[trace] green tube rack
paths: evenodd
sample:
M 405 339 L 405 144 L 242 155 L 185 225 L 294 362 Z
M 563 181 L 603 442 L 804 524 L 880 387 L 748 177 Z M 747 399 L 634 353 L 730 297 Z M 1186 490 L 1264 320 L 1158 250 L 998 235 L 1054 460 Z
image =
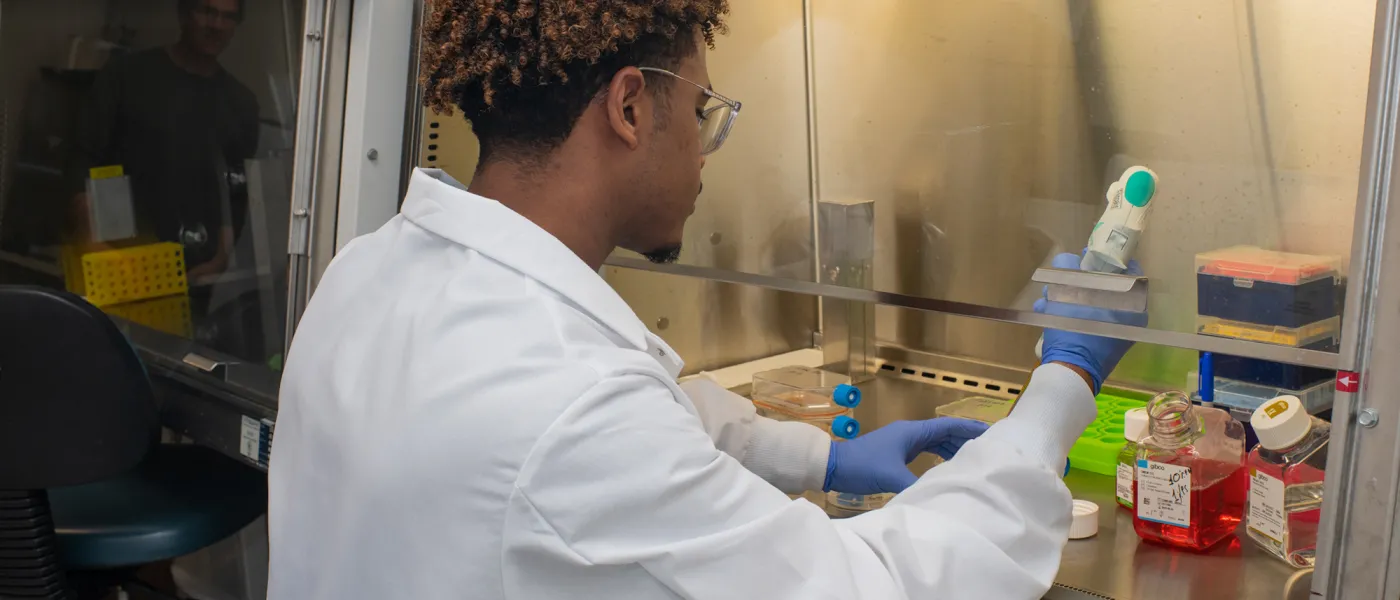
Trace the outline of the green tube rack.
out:
M 1069 452 L 1071 468 L 1109 476 L 1116 475 L 1117 457 L 1126 441 L 1123 436 L 1124 428 L 1124 415 L 1129 409 L 1146 407 L 1146 401 L 1108 393 L 1102 393 L 1096 399 L 1098 413 L 1095 420 L 1078 439 Z

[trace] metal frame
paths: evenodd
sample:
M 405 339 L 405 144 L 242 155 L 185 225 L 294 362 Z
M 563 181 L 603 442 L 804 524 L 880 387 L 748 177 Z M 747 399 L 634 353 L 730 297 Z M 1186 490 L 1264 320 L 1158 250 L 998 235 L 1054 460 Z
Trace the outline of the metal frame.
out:
M 302 305 L 317 285 L 322 274 L 333 258 L 336 249 L 335 242 L 341 156 L 346 89 L 347 84 L 351 29 L 351 2 L 341 1 L 328 17 L 330 36 L 325 48 L 328 67 L 325 79 L 325 97 L 334 100 L 323 103 L 321 118 L 322 128 L 320 142 L 324 147 L 315 169 L 319 186 L 316 201 L 318 209 L 311 212 L 313 222 L 309 244 L 309 257 L 304 295 L 300 298 Z
M 606 263 L 612 266 L 666 273 L 842 300 L 873 303 L 982 319 L 1072 331 L 1139 342 L 1256 358 L 1292 364 L 1331 369 L 1349 370 L 1349 357 L 1326 352 L 1258 343 L 1229 338 L 1220 338 L 1190 333 L 1158 330 L 1054 316 L 1027 311 L 928 298 L 904 294 L 785 279 L 756 274 L 679 264 L 657 265 L 644 260 L 624 257 L 611 257 Z
M 412 8 L 412 29 L 409 42 L 409 51 L 406 60 L 408 64 L 408 86 L 407 95 L 409 99 L 404 112 L 403 151 L 401 159 L 399 189 L 396 199 L 400 199 L 405 195 L 413 171 L 418 165 L 418 158 L 422 142 L 422 121 L 425 108 L 423 101 L 424 89 L 419 85 L 420 69 L 421 41 L 424 13 L 422 0 L 410 1 Z
M 1380 0 L 1376 14 L 1360 187 L 1346 312 L 1350 317 L 1343 330 L 1343 350 L 1351 350 L 1363 384 L 1358 394 L 1338 394 L 1333 413 L 1333 439 L 1324 494 L 1334 501 L 1326 502 L 1320 527 L 1319 558 L 1312 590 L 1314 595 L 1329 598 L 1393 598 L 1400 594 L 1400 524 L 1396 514 L 1400 493 L 1400 403 L 1394 392 L 1400 384 L 1400 314 L 1394 309 L 1400 298 L 1400 237 L 1385 231 L 1400 231 L 1400 211 L 1389 210 L 1399 192 L 1395 187 L 1397 128 L 1400 123 L 1400 1 Z M 1364 413 L 1370 426 L 1359 424 Z
M 821 240 L 819 217 L 819 206 L 821 201 L 819 156 L 817 151 L 818 137 L 818 120 L 816 98 L 815 34 L 814 11 L 811 0 L 802 0 L 804 74 L 807 126 L 807 144 L 808 160 L 811 232 L 813 248 L 818 248 Z M 818 297 L 814 339 L 814 345 L 824 345 L 825 339 L 822 324 L 825 318 L 826 300 Z M 822 268 L 820 256 L 812 256 L 812 281 L 820 281 L 822 276 Z
M 349 35 L 348 28 L 338 23 L 337 14 L 344 4 L 338 0 L 309 0 L 306 5 L 295 140 L 288 249 L 289 255 L 288 275 L 289 281 L 285 336 L 285 346 L 290 347 L 292 336 L 310 293 L 312 278 L 312 241 L 317 232 L 317 208 L 325 191 L 322 163 L 332 150 L 338 150 L 340 129 L 326 124 L 328 84 L 334 70 L 332 58 L 336 53 L 327 50 L 327 40 L 344 39 Z M 327 136 L 332 136 L 337 143 L 329 144 Z
M 404 92 L 413 82 L 411 64 L 416 11 L 400 0 L 356 0 L 353 5 L 344 125 L 345 134 L 340 170 L 341 174 L 335 249 L 341 249 L 355 237 L 376 230 L 397 213 L 404 153 L 412 150 L 403 146 L 405 123 L 401 118 L 385 118 L 385 115 L 404 115 L 411 95 Z

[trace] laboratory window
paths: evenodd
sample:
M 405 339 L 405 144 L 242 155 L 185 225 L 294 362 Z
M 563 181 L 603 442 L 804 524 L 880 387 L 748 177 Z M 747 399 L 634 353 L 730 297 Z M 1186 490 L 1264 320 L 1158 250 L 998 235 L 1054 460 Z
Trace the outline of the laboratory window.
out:
M 190 339 L 199 345 L 249 362 L 278 365 L 285 337 L 288 212 L 304 6 L 298 1 L 198 0 L 137 1 L 61 0 L 5 2 L 0 34 L 0 268 L 0 283 L 40 285 L 70 290 L 124 321 Z

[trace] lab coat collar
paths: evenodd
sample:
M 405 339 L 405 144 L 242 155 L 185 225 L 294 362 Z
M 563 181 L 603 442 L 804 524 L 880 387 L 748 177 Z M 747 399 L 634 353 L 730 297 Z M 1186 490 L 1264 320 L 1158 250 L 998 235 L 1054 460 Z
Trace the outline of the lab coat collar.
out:
M 545 285 L 592 316 L 632 347 L 646 352 L 653 357 L 674 377 L 683 369 L 683 361 L 665 342 L 648 331 L 632 310 L 602 278 L 556 238 L 519 214 L 495 201 L 471 193 L 460 183 L 440 169 L 414 169 L 401 211 L 405 218 L 426 230 L 474 250 Z

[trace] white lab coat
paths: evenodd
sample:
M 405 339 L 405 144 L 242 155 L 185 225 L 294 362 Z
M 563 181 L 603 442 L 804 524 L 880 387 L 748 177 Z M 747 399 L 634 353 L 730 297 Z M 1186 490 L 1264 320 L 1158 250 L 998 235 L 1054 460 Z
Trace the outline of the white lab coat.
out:
M 1059 476 L 1070 444 L 1095 415 L 1092 397 L 1080 378 L 1061 366 L 1037 370 L 1015 412 L 879 510 L 847 520 L 830 520 L 818 507 L 783 494 L 821 486 L 826 466 L 828 439 L 814 427 L 755 417 L 751 404 L 703 381 L 682 388 L 674 382 L 682 361 L 650 332 L 606 283 L 556 239 L 498 203 L 471 194 L 440 171 L 415 171 L 401 214 L 375 233 L 353 241 L 332 263 L 304 315 L 286 364 L 270 473 L 271 600 L 649 598 L 734 599 L 1038 598 L 1052 583 L 1067 534 L 1071 498 Z

